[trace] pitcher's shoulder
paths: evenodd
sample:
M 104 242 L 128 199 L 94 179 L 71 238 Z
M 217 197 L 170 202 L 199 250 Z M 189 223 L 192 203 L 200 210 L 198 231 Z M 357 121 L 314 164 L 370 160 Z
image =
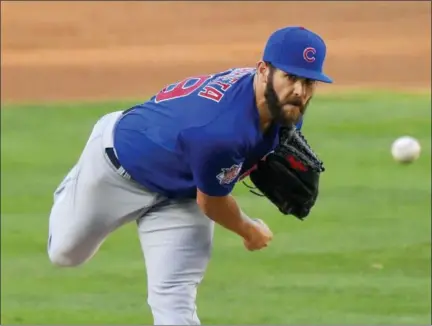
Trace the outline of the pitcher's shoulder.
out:
M 241 88 L 244 83 L 248 83 L 248 77 L 253 76 L 255 72 L 255 68 L 233 68 L 224 72 L 213 75 L 201 88 L 197 93 L 197 97 L 203 99 L 210 101 L 214 103 L 224 103 L 232 101 L 238 98 L 232 95 L 236 94 L 239 87 Z

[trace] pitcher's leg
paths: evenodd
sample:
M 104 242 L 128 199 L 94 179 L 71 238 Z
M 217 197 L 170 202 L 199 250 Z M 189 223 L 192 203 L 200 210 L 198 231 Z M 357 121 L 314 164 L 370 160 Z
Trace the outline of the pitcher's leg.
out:
M 55 192 L 53 205 L 50 216 L 49 227 L 48 256 L 54 264 L 62 266 L 74 266 L 79 265 L 90 259 L 110 233 L 123 224 L 137 219 L 147 207 L 152 206 L 155 196 L 117 174 L 104 155 L 103 136 L 106 131 L 110 132 L 119 114 L 110 114 L 103 117 L 95 126 L 78 162 Z
M 83 216 L 75 214 L 76 210 L 75 202 L 76 204 L 77 181 L 79 173 L 80 164 L 77 163 L 61 183 L 54 193 L 54 203 L 50 213 L 49 222 L 48 254 L 52 263 L 59 266 L 74 266 L 82 263 L 92 257 L 102 241 L 101 239 L 96 239 L 88 234 L 92 226 L 87 224 L 91 221 Z
M 185 202 L 173 203 L 143 217 L 139 222 L 139 235 L 145 259 L 148 279 L 148 303 L 152 311 L 155 325 L 199 325 L 200 321 L 197 316 L 196 305 L 197 288 L 204 276 L 211 254 L 214 223 L 200 212 L 195 200 Z

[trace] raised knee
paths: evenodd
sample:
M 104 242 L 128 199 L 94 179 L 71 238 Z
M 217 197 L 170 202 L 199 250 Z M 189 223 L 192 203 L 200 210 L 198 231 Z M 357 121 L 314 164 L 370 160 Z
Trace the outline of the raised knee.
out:
M 84 261 L 80 259 L 75 255 L 71 252 L 58 250 L 48 250 L 48 255 L 50 260 L 53 265 L 60 267 L 74 267 L 82 264 Z

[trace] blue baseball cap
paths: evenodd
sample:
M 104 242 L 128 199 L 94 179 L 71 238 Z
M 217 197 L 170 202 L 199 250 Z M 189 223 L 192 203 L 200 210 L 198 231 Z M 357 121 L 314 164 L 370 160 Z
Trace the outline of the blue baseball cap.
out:
M 301 77 L 319 81 L 326 83 L 333 83 L 332 79 L 323 73 L 322 69 L 326 54 L 326 45 L 322 38 L 313 32 L 302 27 L 287 27 L 275 31 L 269 38 L 264 51 L 263 60 L 268 62 L 277 68 L 287 73 Z

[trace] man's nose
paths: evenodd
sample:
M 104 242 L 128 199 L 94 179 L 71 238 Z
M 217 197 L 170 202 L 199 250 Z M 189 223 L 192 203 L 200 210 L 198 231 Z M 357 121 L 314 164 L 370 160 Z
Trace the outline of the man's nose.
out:
M 304 89 L 305 89 L 302 81 L 301 80 L 297 80 L 294 84 L 294 88 L 293 95 L 295 95 L 297 97 L 303 97 L 304 93 Z

